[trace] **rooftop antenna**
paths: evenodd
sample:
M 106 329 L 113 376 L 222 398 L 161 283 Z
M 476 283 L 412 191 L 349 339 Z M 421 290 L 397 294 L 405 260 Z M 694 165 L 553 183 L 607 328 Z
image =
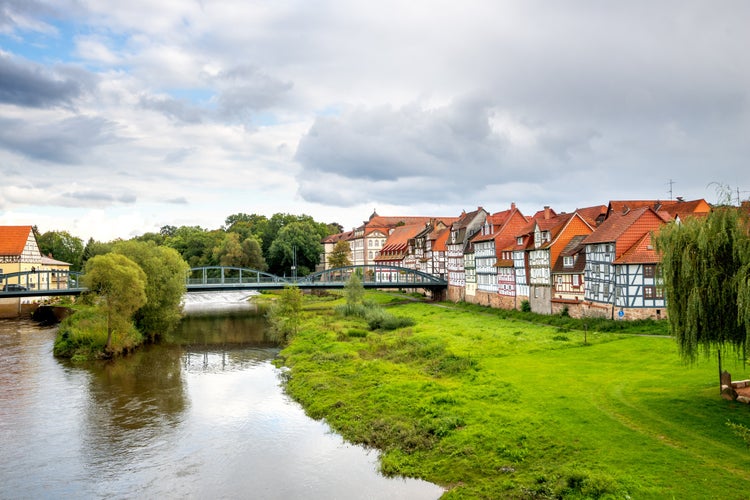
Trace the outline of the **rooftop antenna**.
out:
M 669 194 L 669 198 L 671 202 L 673 199 L 673 186 L 675 183 L 675 181 L 671 179 L 670 178 L 668 182 L 669 188 L 668 192 Z
M 740 191 L 739 185 L 737 188 L 736 186 L 737 205 L 740 206 L 741 206 L 742 202 L 741 197 L 741 193 L 746 193 L 750 192 L 750 191 Z

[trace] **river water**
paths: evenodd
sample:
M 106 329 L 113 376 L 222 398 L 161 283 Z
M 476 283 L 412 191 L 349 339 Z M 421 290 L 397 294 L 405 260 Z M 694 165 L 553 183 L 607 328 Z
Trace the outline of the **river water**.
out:
M 266 338 L 261 317 L 249 312 L 214 311 L 210 314 L 191 314 L 184 319 L 178 332 L 158 345 L 148 346 L 125 359 L 81 368 L 51 356 L 56 327 L 41 327 L 30 321 L 0 320 L 0 498 L 172 498 L 349 499 L 438 498 L 444 490 L 432 484 L 414 479 L 386 478 L 377 473 L 377 453 L 346 443 L 322 422 L 309 419 L 299 405 L 287 398 L 280 385 L 280 371 L 270 363 L 279 351 Z

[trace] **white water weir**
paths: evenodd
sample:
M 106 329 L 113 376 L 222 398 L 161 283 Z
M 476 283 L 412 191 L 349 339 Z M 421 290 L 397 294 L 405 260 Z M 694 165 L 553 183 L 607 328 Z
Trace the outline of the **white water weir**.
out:
M 260 294 L 253 290 L 229 290 L 227 291 L 193 292 L 185 294 L 183 298 L 183 307 L 186 312 L 199 310 L 232 309 L 247 307 L 251 306 L 249 299 Z

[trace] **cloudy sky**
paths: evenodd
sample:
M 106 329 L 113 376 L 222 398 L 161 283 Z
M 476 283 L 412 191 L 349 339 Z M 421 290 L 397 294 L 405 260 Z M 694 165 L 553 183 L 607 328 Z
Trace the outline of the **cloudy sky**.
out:
M 196 225 L 214 229 L 235 212 L 308 214 L 323 222 L 337 222 L 350 230 L 376 210 L 382 215 L 455 215 L 481 206 L 494 213 L 514 202 L 527 214 L 549 205 L 560 212 L 619 199 L 668 199 L 674 197 L 718 199 L 717 185 L 728 187 L 745 200 L 750 194 L 750 1 L 485 1 L 233 0 L 0 0 L 0 224 L 36 224 L 40 230 L 67 230 L 79 237 L 105 240 L 156 231 L 163 225 Z

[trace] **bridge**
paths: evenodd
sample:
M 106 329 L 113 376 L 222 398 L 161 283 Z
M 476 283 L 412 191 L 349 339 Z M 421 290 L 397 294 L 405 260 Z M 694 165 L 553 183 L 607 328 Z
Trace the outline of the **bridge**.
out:
M 300 278 L 282 277 L 254 269 L 222 266 L 214 266 L 191 268 L 186 278 L 186 292 L 197 292 L 235 290 L 281 289 L 287 286 L 295 286 L 301 289 L 342 289 L 353 274 L 359 276 L 364 288 L 371 289 L 392 289 L 415 288 L 425 289 L 434 292 L 447 288 L 447 281 L 436 276 L 407 268 L 384 265 L 361 265 L 343 267 L 317 272 Z M 80 282 L 82 273 L 73 271 L 42 270 L 17 272 L 0 275 L 0 299 L 9 298 L 78 295 L 88 290 Z

